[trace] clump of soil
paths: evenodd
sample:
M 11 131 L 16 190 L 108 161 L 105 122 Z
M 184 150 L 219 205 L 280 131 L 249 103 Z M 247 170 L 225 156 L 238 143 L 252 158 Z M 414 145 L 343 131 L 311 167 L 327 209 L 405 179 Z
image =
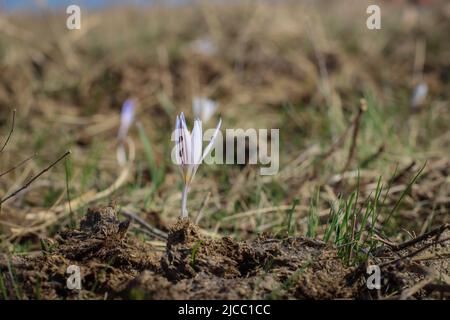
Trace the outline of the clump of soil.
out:
M 0 269 L 2 273 L 9 271 L 15 276 L 13 281 L 11 276 L 5 278 L 10 297 L 33 299 L 37 298 L 50 299 L 79 298 L 98 298 L 107 296 L 121 291 L 127 283 L 136 277 L 144 270 L 155 270 L 159 268 L 159 258 L 152 250 L 151 246 L 132 237 L 126 235 L 129 221 L 120 222 L 114 207 L 90 208 L 85 216 L 81 221 L 79 230 L 67 230 L 60 234 L 54 239 L 42 240 L 43 251 L 36 256 L 22 257 L 18 256 L 0 256 Z M 69 276 L 66 269 L 71 265 L 79 266 L 82 279 L 82 290 L 68 290 L 67 285 L 67 280 Z
M 347 280 L 354 270 L 344 266 L 333 251 L 320 242 L 302 238 L 274 239 L 264 235 L 253 241 L 237 242 L 229 237 L 214 239 L 203 235 L 197 226 L 188 221 L 180 219 L 169 231 L 166 254 L 161 257 L 161 273 L 145 272 L 129 284 L 126 292 L 132 295 L 136 295 L 149 299 L 163 298 L 168 299 L 229 299 L 304 298 L 324 299 L 337 298 L 350 298 L 357 295 L 358 287 Z
M 66 231 L 54 239 L 46 241 L 42 252 L 36 256 L 13 256 L 0 258 L 0 270 L 4 276 L 5 288 L 10 297 L 30 299 L 76 299 L 80 298 L 101 299 L 311 299 L 320 299 L 377 297 L 366 289 L 365 275 L 361 268 L 347 267 L 339 258 L 335 249 L 319 241 L 300 237 L 274 238 L 264 235 L 252 241 L 236 241 L 229 237 L 214 239 L 206 235 L 198 227 L 187 220 L 180 219 L 169 229 L 166 251 L 161 253 L 148 244 L 127 233 L 129 221 L 119 222 L 114 206 L 90 209 L 80 223 L 80 229 Z M 391 291 L 424 278 L 406 267 L 410 261 L 404 261 L 404 271 L 396 269 L 395 263 L 386 268 L 383 286 L 389 286 Z M 66 283 L 69 276 L 66 272 L 68 265 L 80 266 L 82 282 L 82 290 L 68 290 Z M 409 296 L 423 295 L 424 291 L 418 290 Z

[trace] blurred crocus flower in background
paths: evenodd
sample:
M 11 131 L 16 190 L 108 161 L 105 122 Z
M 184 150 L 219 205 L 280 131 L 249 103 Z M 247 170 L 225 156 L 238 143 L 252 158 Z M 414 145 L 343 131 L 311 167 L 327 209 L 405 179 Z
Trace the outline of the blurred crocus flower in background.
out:
M 118 133 L 118 140 L 121 141 L 125 140 L 126 137 L 128 133 L 130 127 L 134 119 L 135 113 L 135 101 L 131 99 L 127 99 L 123 104 L 121 114 L 120 121 L 120 125 Z
M 117 158 L 118 162 L 121 166 L 125 165 L 127 161 L 125 149 L 124 144 L 130 128 L 133 122 L 135 115 L 135 108 L 136 104 L 134 100 L 128 99 L 123 103 L 120 120 L 120 125 L 117 138 L 118 139 L 117 154 Z
M 428 91 L 428 85 L 424 82 L 420 82 L 414 89 L 410 102 L 411 108 L 416 109 L 423 105 L 424 102 L 426 98 Z
M 220 128 L 221 124 L 221 120 L 220 120 L 210 141 L 207 147 L 203 151 L 203 136 L 202 121 L 198 119 L 194 120 L 194 125 L 191 134 L 189 131 L 186 124 L 185 118 L 183 112 L 181 115 L 176 117 L 175 140 L 176 163 L 180 166 L 184 184 L 184 187 L 182 195 L 182 204 L 181 215 L 184 219 L 188 217 L 187 204 L 187 197 L 190 185 L 191 184 L 199 166 L 211 150 Z
M 209 121 L 216 111 L 218 107 L 218 104 L 214 101 L 204 97 L 194 97 L 192 101 L 192 106 L 193 112 L 195 117 L 198 118 L 205 123 Z
M 217 46 L 208 38 L 199 38 L 192 42 L 191 47 L 194 52 L 202 54 L 207 56 L 211 56 L 217 53 Z

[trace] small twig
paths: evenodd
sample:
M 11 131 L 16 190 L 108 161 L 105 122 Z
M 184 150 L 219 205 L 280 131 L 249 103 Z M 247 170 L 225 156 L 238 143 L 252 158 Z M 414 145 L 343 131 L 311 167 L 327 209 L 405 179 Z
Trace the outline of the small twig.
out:
M 363 112 L 362 109 L 367 108 L 360 106 L 358 114 L 353 118 L 351 122 L 346 128 L 342 134 L 338 137 L 326 152 L 319 156 L 319 159 L 313 170 L 312 174 L 308 178 L 312 180 L 317 177 L 318 172 L 317 171 L 319 166 L 320 166 L 340 147 L 341 147 L 352 128 L 356 128 L 353 131 L 354 140 L 356 140 L 355 133 L 356 131 L 356 135 L 359 130 L 355 130 L 359 125 L 360 119 Z M 353 152 L 355 151 L 350 151 Z
M 203 201 L 199 211 L 195 219 L 195 224 L 197 224 L 198 225 L 204 214 L 204 209 L 206 206 L 208 202 L 211 195 L 211 192 L 208 192 L 204 200 Z
M 69 173 L 70 175 L 68 164 L 67 158 L 66 157 L 65 166 L 65 173 L 67 200 L 68 205 L 69 209 L 69 213 L 70 217 L 71 227 L 74 227 L 74 214 L 72 210 L 70 194 L 69 179 L 70 181 Z
M 369 156 L 365 159 L 361 161 L 361 166 L 362 168 L 366 167 L 369 163 L 371 163 L 379 157 L 385 150 L 385 144 L 383 143 L 377 150 L 376 152 Z
M 355 116 L 355 118 L 352 122 L 344 131 L 334 142 L 330 148 L 324 153 L 321 155 L 320 156 L 320 164 L 324 162 L 326 160 L 342 145 L 345 140 L 346 137 L 350 131 L 356 118 Z
M 18 164 L 14 166 L 2 173 L 0 173 L 0 178 L 6 175 L 20 167 L 35 157 L 36 157 L 37 154 L 35 152 L 35 154 L 29 157 Z
M 380 268 L 384 267 L 391 264 L 396 263 L 402 260 L 413 257 L 414 256 L 428 248 L 435 245 L 443 243 L 449 240 L 450 240 L 450 236 L 439 241 L 436 241 L 428 244 L 406 255 L 390 261 L 388 261 L 379 265 Z
M 99 200 L 107 197 L 120 188 L 127 180 L 129 178 L 132 166 L 130 165 L 134 162 L 135 156 L 135 147 L 132 139 L 126 139 L 129 147 L 129 164 L 123 168 L 120 174 L 114 182 L 107 188 L 101 191 L 97 192 L 94 190 L 90 190 L 76 198 L 71 200 L 70 206 L 74 212 L 82 207 Z M 60 219 L 70 214 L 69 204 L 67 203 L 62 204 L 57 207 L 36 212 L 31 212 L 27 214 L 27 219 L 41 219 L 41 222 L 36 222 L 34 226 L 25 228 L 17 228 L 14 233 L 9 239 L 13 239 L 28 233 L 36 232 L 45 228 L 51 225 Z M 45 219 L 39 218 L 45 215 Z
M 392 246 L 395 246 L 395 243 L 394 243 L 388 239 L 385 238 L 375 230 L 374 229 L 374 233 L 373 238 L 378 241 L 384 243 L 382 244 L 386 244 L 390 248 L 392 248 Z
M 129 218 L 135 221 L 147 230 L 153 235 L 161 239 L 166 240 L 167 240 L 168 234 L 154 227 L 149 224 L 135 213 L 130 210 L 126 208 L 120 208 L 120 213 Z
M 37 179 L 48 171 L 59 162 L 71 153 L 71 151 L 67 151 L 64 154 L 51 164 L 29 180 L 26 184 L 21 187 L 6 197 L 0 200 L 0 205 L 2 204 L 9 199 L 15 196 L 22 191 L 27 188 Z
M 447 223 L 426 233 L 408 241 L 402 243 L 398 245 L 388 244 L 392 250 L 397 251 L 404 249 L 417 243 L 427 239 L 431 237 L 436 236 L 441 234 L 446 230 L 450 230 L 450 224 Z
M 247 217 L 260 214 L 270 213 L 278 211 L 286 211 L 291 209 L 293 205 L 282 205 L 278 206 L 264 208 L 261 208 L 253 209 L 239 213 L 233 215 L 229 215 L 225 217 L 221 220 L 223 222 L 232 220 L 240 218 Z
M 399 298 L 401 300 L 405 300 L 412 296 L 434 280 L 434 277 L 430 276 L 429 276 L 417 283 L 413 286 L 402 291 Z
M 367 109 L 367 103 L 365 99 L 361 99 L 360 102 L 360 106 L 358 110 L 358 112 L 354 120 L 353 125 L 353 132 L 351 144 L 347 158 L 347 160 L 342 171 L 343 172 L 347 171 L 354 157 L 355 151 L 356 151 L 357 139 L 359 132 L 360 125 L 362 117 L 362 116 Z
M 15 109 L 11 112 L 13 112 L 12 117 L 12 123 L 10 131 L 7 138 L 4 143 L 1 149 L 0 148 L 0 153 L 4 153 L 3 152 L 7 145 L 14 131 L 15 125 L 15 121 L 16 109 Z
M 397 182 L 403 177 L 416 165 L 416 161 L 412 161 L 410 164 L 397 174 L 393 177 L 390 179 L 390 183 L 392 183 L 392 184 Z

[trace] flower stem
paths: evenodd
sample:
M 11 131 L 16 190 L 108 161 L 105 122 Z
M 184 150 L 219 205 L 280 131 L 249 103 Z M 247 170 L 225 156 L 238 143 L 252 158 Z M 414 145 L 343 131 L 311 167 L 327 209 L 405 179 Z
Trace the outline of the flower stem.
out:
M 181 214 L 182 218 L 186 218 L 188 217 L 187 204 L 188 186 L 186 185 L 185 185 L 182 194 L 182 205 Z

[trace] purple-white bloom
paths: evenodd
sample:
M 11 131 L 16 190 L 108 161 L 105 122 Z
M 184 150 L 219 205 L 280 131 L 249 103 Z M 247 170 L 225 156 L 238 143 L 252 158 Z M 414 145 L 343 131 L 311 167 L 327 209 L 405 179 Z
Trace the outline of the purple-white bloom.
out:
M 121 115 L 120 120 L 120 125 L 117 138 L 118 139 L 117 154 L 117 158 L 118 162 L 121 166 L 125 165 L 127 161 L 124 143 L 126 139 L 129 130 L 133 122 L 135 114 L 135 101 L 131 99 L 127 99 L 124 103 L 122 107 Z
M 424 82 L 420 82 L 415 88 L 411 98 L 411 107 L 414 108 L 420 107 L 424 102 L 428 92 L 428 85 Z
M 123 104 L 121 114 L 119 131 L 118 132 L 118 140 L 120 141 L 124 141 L 128 133 L 130 127 L 133 122 L 135 114 L 135 104 L 134 100 L 130 99 L 127 99 Z
M 193 41 L 191 46 L 194 51 L 201 54 L 208 56 L 211 56 L 217 53 L 218 49 L 217 47 L 210 39 L 206 38 L 201 38 L 194 41 Z
M 218 107 L 218 104 L 214 101 L 204 97 L 194 97 L 192 101 L 192 106 L 193 112 L 195 117 L 200 119 L 204 122 L 208 122 L 212 116 L 213 116 L 216 111 Z
M 220 128 L 221 124 L 221 120 L 220 120 L 210 141 L 207 147 L 203 151 L 203 136 L 202 121 L 197 118 L 194 122 L 194 126 L 191 133 L 187 127 L 185 118 L 183 113 L 176 118 L 175 145 L 176 161 L 180 166 L 184 184 L 184 187 L 182 195 L 182 206 L 181 215 L 184 219 L 188 216 L 187 207 L 187 196 L 190 186 L 199 166 L 211 150 Z

